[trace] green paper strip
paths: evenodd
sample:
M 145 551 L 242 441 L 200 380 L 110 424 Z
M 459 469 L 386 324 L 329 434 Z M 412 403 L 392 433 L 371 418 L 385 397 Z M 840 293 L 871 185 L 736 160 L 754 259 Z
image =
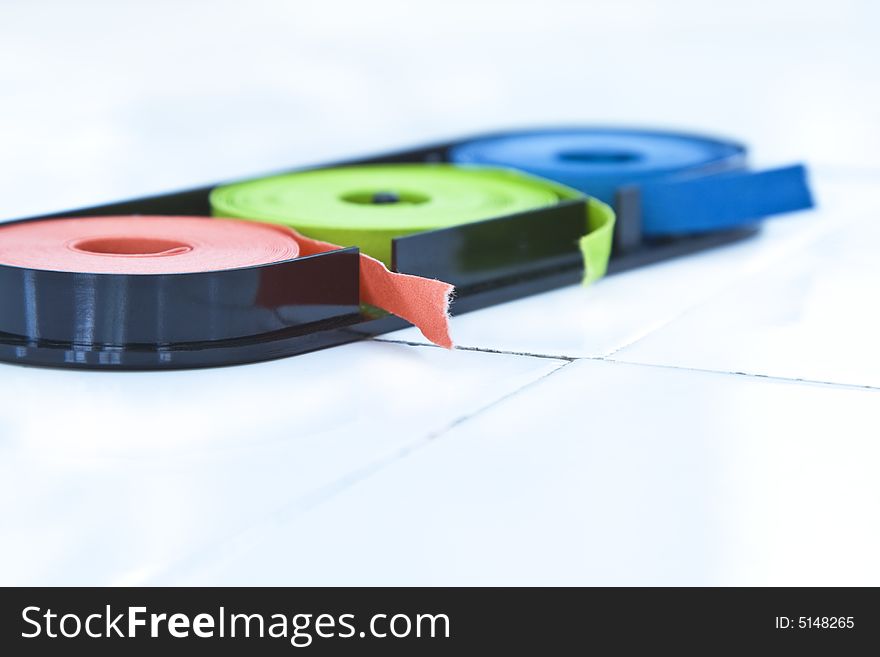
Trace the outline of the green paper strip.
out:
M 437 164 L 403 164 L 399 165 L 371 165 L 315 170 L 269 177 L 219 187 L 212 191 L 210 199 L 214 215 L 283 224 L 294 228 L 309 237 L 344 246 L 358 246 L 363 252 L 391 265 L 391 239 L 423 231 L 449 227 L 553 205 L 561 200 L 585 198 L 582 193 L 556 183 L 508 169 Z M 587 199 L 587 233 L 580 244 L 585 263 L 585 284 L 604 275 L 610 253 L 614 214 L 610 207 L 593 199 Z
M 609 259 L 611 254 L 615 217 L 613 209 L 608 205 L 589 196 L 587 202 L 588 232 L 580 241 L 580 247 L 583 257 L 585 266 L 584 271 L 583 284 L 588 285 L 606 274 Z

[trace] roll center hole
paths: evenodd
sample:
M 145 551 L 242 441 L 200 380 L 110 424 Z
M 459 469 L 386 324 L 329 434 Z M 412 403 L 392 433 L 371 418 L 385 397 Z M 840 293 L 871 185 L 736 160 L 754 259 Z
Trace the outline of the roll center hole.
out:
M 341 199 L 345 202 L 364 205 L 393 205 L 408 204 L 412 205 L 424 203 L 430 200 L 428 196 L 417 192 L 386 190 L 373 190 L 371 191 L 357 191 L 348 193 L 341 196 Z
M 640 159 L 639 154 L 634 152 L 610 150 L 572 150 L 568 151 L 563 151 L 558 154 L 559 159 L 564 161 L 593 164 L 618 164 L 631 162 Z
M 191 245 L 175 240 L 152 238 L 130 237 L 100 237 L 96 238 L 85 238 L 70 245 L 75 250 L 88 253 L 103 255 L 132 256 L 158 256 L 175 255 L 188 252 L 192 249 Z

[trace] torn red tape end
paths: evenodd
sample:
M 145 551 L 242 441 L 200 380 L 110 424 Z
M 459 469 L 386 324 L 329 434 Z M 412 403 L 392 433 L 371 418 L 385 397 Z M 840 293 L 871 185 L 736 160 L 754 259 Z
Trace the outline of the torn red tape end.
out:
M 404 319 L 416 326 L 429 341 L 447 349 L 453 348 L 449 325 L 449 306 L 454 289 L 453 285 L 437 280 L 389 271 L 382 262 L 362 253 L 360 263 L 360 293 L 362 302 L 375 306 Z M 308 238 L 291 229 L 301 248 L 302 255 L 312 255 L 342 248 L 337 245 Z

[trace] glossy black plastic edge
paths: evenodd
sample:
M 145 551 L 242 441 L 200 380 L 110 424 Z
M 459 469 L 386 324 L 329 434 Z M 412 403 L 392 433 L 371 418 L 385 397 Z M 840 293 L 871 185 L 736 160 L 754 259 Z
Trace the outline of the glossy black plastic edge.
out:
M 113 347 L 89 348 L 43 342 L 32 344 L 18 344 L 0 337 L 0 361 L 18 364 L 82 369 L 143 370 L 183 369 L 224 366 L 251 363 L 287 357 L 363 339 L 364 335 L 347 328 L 363 321 L 362 315 L 357 314 L 347 318 L 349 324 L 341 326 L 339 319 L 306 327 L 262 335 L 256 338 L 203 343 L 193 343 L 168 346 L 130 345 L 120 348 Z
M 399 272 L 440 279 L 455 285 L 457 298 L 461 299 L 492 288 L 516 286 L 533 279 L 551 276 L 563 271 L 582 269 L 582 259 L 578 245 L 586 224 L 586 204 L 583 199 L 562 201 L 552 206 L 442 229 L 433 230 L 394 239 L 392 246 L 394 269 Z

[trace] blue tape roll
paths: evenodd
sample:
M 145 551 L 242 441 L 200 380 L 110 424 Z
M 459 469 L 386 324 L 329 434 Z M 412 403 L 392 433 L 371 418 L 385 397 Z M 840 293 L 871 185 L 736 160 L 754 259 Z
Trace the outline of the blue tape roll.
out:
M 574 187 L 607 203 L 614 203 L 618 190 L 632 186 L 638 187 L 642 221 L 641 232 L 646 237 L 708 232 L 745 226 L 770 215 L 813 207 L 804 166 L 798 165 L 758 172 L 746 170 L 746 148 L 737 143 L 679 133 L 617 129 L 573 129 L 521 132 L 467 142 L 450 149 L 452 162 L 512 167 Z

